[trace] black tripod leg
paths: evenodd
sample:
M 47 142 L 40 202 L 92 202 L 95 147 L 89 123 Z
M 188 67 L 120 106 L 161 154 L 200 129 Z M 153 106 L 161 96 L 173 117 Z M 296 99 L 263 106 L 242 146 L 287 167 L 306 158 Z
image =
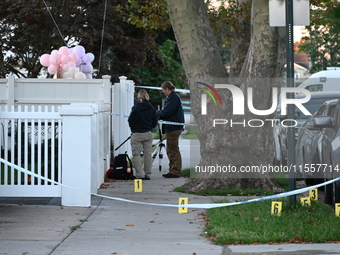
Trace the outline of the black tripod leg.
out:
M 127 139 L 116 148 L 115 151 L 117 150 L 126 142 L 131 138 L 131 134 Z
M 163 158 L 162 148 L 166 146 L 162 143 L 160 143 L 159 148 L 159 170 L 161 173 L 162 167 L 162 166 L 161 162 Z
M 153 163 L 158 154 L 158 145 L 152 157 L 152 163 Z

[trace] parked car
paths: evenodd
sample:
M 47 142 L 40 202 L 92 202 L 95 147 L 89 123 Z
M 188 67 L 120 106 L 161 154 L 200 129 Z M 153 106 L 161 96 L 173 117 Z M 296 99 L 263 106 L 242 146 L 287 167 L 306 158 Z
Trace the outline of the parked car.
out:
M 286 165 L 288 156 L 287 136 L 287 132 L 288 128 L 280 123 L 282 122 L 276 122 L 273 127 L 274 154 L 274 164 L 279 164 Z M 311 92 L 311 99 L 307 102 L 302 105 L 312 114 L 315 113 L 324 102 L 329 100 L 336 99 L 340 98 L 340 91 L 329 91 L 327 92 Z M 297 138 L 297 130 L 306 122 L 310 115 L 306 115 L 301 112 L 299 108 L 295 107 L 295 120 L 297 124 L 295 127 L 295 138 Z M 281 116 L 279 111 L 277 112 L 276 119 L 282 119 L 280 120 L 286 119 L 286 116 Z M 297 94 L 296 99 L 305 95 Z
M 314 127 L 322 129 L 323 136 L 321 141 L 322 151 L 320 160 L 322 177 L 324 181 L 330 180 L 336 178 L 340 177 L 340 100 L 338 100 L 334 112 L 333 116 L 318 116 L 314 117 Z M 325 202 L 330 204 L 339 203 L 340 201 L 340 182 L 336 182 L 325 186 L 324 190 L 325 196 Z
M 306 184 L 314 184 L 321 183 L 323 180 L 322 173 L 320 172 L 303 171 L 305 166 L 308 168 L 314 164 L 320 164 L 321 162 L 320 158 L 322 157 L 322 148 L 321 143 L 323 136 L 322 130 L 320 128 L 316 128 L 314 124 L 314 118 L 320 116 L 333 116 L 338 99 L 333 99 L 335 100 L 330 100 L 323 103 L 316 113 L 313 114 L 298 130 L 298 134 L 296 144 L 296 163 L 297 169 L 301 170 L 302 178 L 306 180 Z

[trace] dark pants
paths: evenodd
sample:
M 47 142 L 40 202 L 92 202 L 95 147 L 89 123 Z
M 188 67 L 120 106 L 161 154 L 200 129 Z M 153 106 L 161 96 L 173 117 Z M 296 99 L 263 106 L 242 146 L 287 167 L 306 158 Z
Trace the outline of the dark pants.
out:
M 180 176 L 182 168 L 182 160 L 181 155 L 178 144 L 179 144 L 179 137 L 182 132 L 182 130 L 177 130 L 175 131 L 167 132 L 166 135 L 166 150 L 169 161 L 169 172 L 175 175 L 176 175 Z

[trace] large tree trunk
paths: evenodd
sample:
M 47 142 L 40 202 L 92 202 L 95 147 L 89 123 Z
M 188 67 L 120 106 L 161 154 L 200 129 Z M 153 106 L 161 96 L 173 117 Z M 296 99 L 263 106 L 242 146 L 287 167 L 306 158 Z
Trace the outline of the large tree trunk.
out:
M 199 88 L 197 82 L 203 82 L 212 86 L 216 84 L 228 84 L 227 76 L 218 51 L 210 25 L 203 0 L 168 0 L 168 7 L 171 21 L 180 51 L 182 60 L 189 83 L 191 94 L 191 109 L 198 125 L 198 135 L 200 143 L 201 160 L 198 167 L 200 171 L 195 179 L 189 182 L 184 186 L 187 190 L 198 191 L 208 188 L 213 189 L 218 189 L 227 187 L 243 189 L 258 188 L 275 191 L 281 191 L 273 180 L 271 174 L 261 172 L 257 174 L 242 173 L 238 171 L 244 166 L 267 166 L 271 163 L 272 155 L 272 134 L 271 123 L 267 122 L 261 127 L 248 127 L 247 122 L 252 119 L 262 120 L 269 119 L 273 116 L 256 116 L 252 114 L 245 107 L 245 115 L 233 115 L 233 107 L 231 95 L 228 89 L 217 89 L 222 99 L 223 105 L 214 105 L 213 101 L 208 97 L 207 110 L 207 115 L 201 115 L 201 96 L 204 92 Z M 268 4 L 264 1 L 253 1 L 251 28 L 252 34 L 247 56 L 240 75 L 238 83 L 244 92 L 248 86 L 253 87 L 254 94 L 253 99 L 255 109 L 270 109 L 272 97 L 272 87 L 278 85 L 273 82 L 273 77 L 277 77 L 278 71 L 282 72 L 284 57 L 283 52 L 284 40 L 280 39 L 285 37 L 276 29 L 269 27 Z M 237 172 L 208 173 L 203 170 L 213 166 L 231 166 Z M 228 120 L 229 124 L 212 126 L 214 119 L 221 119 Z M 246 123 L 245 127 L 239 124 L 233 126 L 229 125 L 231 120 L 235 122 Z

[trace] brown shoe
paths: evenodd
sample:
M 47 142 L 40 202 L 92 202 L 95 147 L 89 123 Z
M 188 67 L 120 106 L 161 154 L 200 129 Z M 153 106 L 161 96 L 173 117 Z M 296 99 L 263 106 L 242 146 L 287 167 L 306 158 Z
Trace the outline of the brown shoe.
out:
M 180 178 L 180 176 L 172 174 L 173 173 L 169 173 L 161 175 L 166 178 Z

